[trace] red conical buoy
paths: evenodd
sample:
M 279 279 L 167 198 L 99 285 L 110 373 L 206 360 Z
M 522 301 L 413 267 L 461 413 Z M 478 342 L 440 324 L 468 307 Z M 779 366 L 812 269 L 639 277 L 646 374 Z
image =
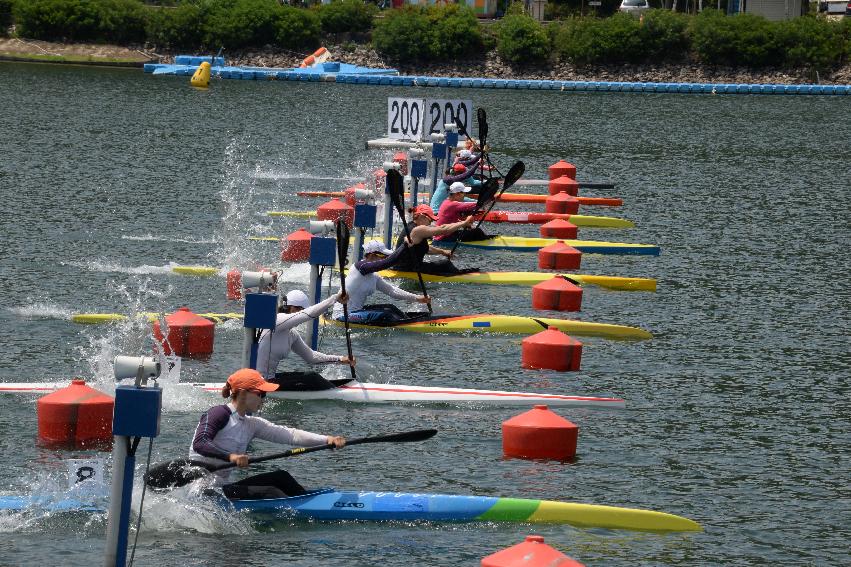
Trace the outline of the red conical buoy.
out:
M 576 179 L 576 168 L 574 165 L 563 160 L 562 159 L 548 168 L 549 179 L 555 179 L 562 176 L 567 176 L 572 179 Z
M 578 234 L 578 227 L 569 221 L 560 219 L 555 219 L 541 225 L 538 230 L 542 238 L 553 238 L 576 239 Z
M 582 298 L 582 288 L 569 281 L 565 278 L 561 276 L 556 276 L 548 280 L 544 281 L 532 287 L 532 308 L 540 310 L 573 311 L 580 311 Z
M 408 174 L 408 154 L 403 151 L 397 151 L 393 156 L 393 161 L 400 164 L 400 173 L 404 176 Z
M 578 195 L 579 189 L 579 184 L 573 179 L 565 175 L 564 175 L 550 181 L 548 186 L 550 195 L 555 195 L 559 193 L 566 193 L 572 196 Z
M 580 268 L 582 252 L 568 245 L 563 241 L 558 241 L 553 244 L 538 250 L 539 268 L 543 269 L 566 270 L 575 270 Z
M 525 537 L 525 541 L 482 558 L 480 567 L 584 567 L 584 565 L 567 556 L 550 546 L 544 543 L 544 537 L 537 535 L 530 535 Z
M 310 253 L 310 241 L 312 236 L 306 229 L 302 228 L 281 238 L 281 260 L 293 262 L 305 262 L 309 259 Z
M 502 423 L 504 456 L 509 457 L 528 459 L 549 459 L 565 461 L 575 457 L 578 438 L 578 426 L 550 411 L 546 405 L 535 405 L 533 409 L 509 419 Z
M 109 449 L 112 441 L 112 422 L 114 406 L 113 398 L 86 385 L 84 380 L 74 379 L 69 386 L 55 391 L 37 400 L 38 432 L 39 444 L 53 448 L 62 448 L 79 449 L 92 448 Z
M 546 198 L 545 207 L 546 212 L 550 213 L 567 214 L 577 214 L 579 209 L 579 200 L 574 196 L 570 195 L 567 193 L 557 193 Z
M 581 362 L 582 343 L 563 333 L 553 326 L 549 329 L 523 339 L 521 349 L 522 353 L 521 366 L 528 369 L 547 369 L 559 371 L 579 371 Z
M 340 218 L 343 218 L 346 225 L 351 229 L 354 217 L 354 208 L 348 204 L 339 200 L 338 198 L 333 198 L 317 208 L 317 219 L 324 221 L 329 220 L 335 222 Z
M 164 354 L 168 355 L 172 353 L 183 357 L 206 357 L 213 353 L 215 325 L 212 321 L 195 314 L 186 307 L 181 307 L 175 312 L 165 317 L 165 321 L 168 328 L 168 341 L 164 340 L 159 321 L 153 322 L 153 334 L 155 338 L 163 347 Z
M 240 270 L 233 269 L 228 272 L 226 280 L 227 284 L 227 300 L 238 300 L 242 298 L 242 278 Z

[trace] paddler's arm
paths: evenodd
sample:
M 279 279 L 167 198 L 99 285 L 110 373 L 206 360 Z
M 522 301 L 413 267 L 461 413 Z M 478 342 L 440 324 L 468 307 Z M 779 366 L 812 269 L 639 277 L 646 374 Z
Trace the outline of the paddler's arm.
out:
M 251 417 L 256 425 L 255 433 L 255 437 L 261 439 L 281 444 L 303 447 L 309 447 L 333 443 L 339 447 L 345 445 L 345 439 L 341 437 L 318 434 L 306 431 L 275 424 L 263 418 L 255 417 Z M 338 446 L 337 439 L 341 440 Z
M 414 246 L 423 240 L 439 235 L 443 235 L 452 233 L 463 228 L 471 226 L 475 219 L 471 216 L 462 221 L 438 226 L 417 226 L 411 233 L 411 238 Z M 449 251 L 429 245 L 428 254 L 450 257 Z
M 376 289 L 392 298 L 407 301 L 425 303 L 430 302 L 430 297 L 415 294 L 405 291 L 393 285 L 380 277 L 376 284 Z
M 382 259 L 373 261 L 362 260 L 356 263 L 355 267 L 362 275 L 366 275 L 383 270 L 388 269 L 400 260 L 401 255 L 405 252 L 407 246 L 400 246 L 394 250 L 392 254 Z
M 292 329 L 305 322 L 317 318 L 330 308 L 333 304 L 341 299 L 341 292 L 330 296 L 323 301 L 302 310 L 294 314 L 290 315 L 283 321 L 276 325 L 275 332 L 280 332 Z
M 310 364 L 333 363 L 350 364 L 350 359 L 346 356 L 326 354 L 312 349 L 306 344 L 301 336 L 296 333 L 291 346 L 291 350 L 300 356 L 306 362 Z M 353 361 L 350 365 L 354 365 Z
M 210 458 L 218 459 L 228 462 L 232 455 L 218 447 L 213 441 L 215 437 L 227 424 L 230 418 L 231 413 L 230 408 L 226 405 L 221 405 L 212 408 L 202 414 L 195 432 L 192 444 L 192 450 L 199 455 Z

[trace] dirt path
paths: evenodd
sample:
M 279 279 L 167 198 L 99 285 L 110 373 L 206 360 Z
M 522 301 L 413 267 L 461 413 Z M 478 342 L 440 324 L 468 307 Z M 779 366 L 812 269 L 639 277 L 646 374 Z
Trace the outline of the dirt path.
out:
M 159 59 L 157 54 L 144 52 L 139 50 L 113 45 L 56 43 L 36 40 L 25 40 L 14 38 L 0 38 L 0 56 L 24 59 L 64 61 L 78 63 L 110 63 L 115 64 L 124 63 L 138 65 Z

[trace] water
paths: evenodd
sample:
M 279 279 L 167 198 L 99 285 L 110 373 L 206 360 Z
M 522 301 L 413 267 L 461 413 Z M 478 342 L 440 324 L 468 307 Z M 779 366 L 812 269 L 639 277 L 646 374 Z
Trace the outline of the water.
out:
M 188 278 L 172 274 L 171 265 L 278 266 L 276 245 L 245 240 L 249 234 L 283 235 L 302 225 L 303 220 L 265 217 L 265 210 L 310 210 L 318 201 L 293 196 L 298 190 L 338 190 L 384 161 L 388 153 L 364 150 L 364 140 L 383 134 L 387 96 L 470 98 L 488 110 L 494 159 L 500 165 L 522 158 L 537 177 L 560 157 L 577 164 L 582 180 L 616 180 L 617 189 L 598 196 L 623 196 L 623 209 L 584 211 L 633 218 L 639 227 L 626 231 L 584 229 L 582 238 L 657 243 L 664 250 L 659 258 L 602 256 L 583 258 L 583 272 L 659 278 L 659 293 L 619 293 L 586 288 L 581 319 L 641 326 L 656 333 L 652 341 L 626 344 L 586 338 L 581 372 L 564 374 L 521 370 L 519 338 L 353 333 L 364 378 L 421 384 L 624 396 L 626 411 L 558 410 L 581 427 L 579 457 L 571 466 L 501 459 L 500 423 L 521 410 L 424 405 L 351 406 L 333 403 L 269 403 L 263 413 L 272 420 L 315 431 L 360 436 L 436 426 L 440 435 L 420 446 L 376 445 L 305 456 L 282 463 L 307 486 L 487 494 L 557 499 L 664 510 L 698 520 L 707 530 L 700 534 L 666 536 L 575 529 L 564 526 L 280 523 L 273 526 L 148 496 L 136 563 L 187 565 L 232 564 L 475 565 L 483 556 L 540 532 L 552 546 L 588 564 L 848 564 L 851 509 L 847 460 L 849 443 L 849 226 L 851 114 L 844 99 L 824 97 L 642 95 L 386 88 L 302 83 L 216 82 L 207 93 L 189 88 L 185 78 L 149 77 L 135 71 L 3 64 L 0 68 L 0 186 L 3 244 L 0 250 L 0 381 L 54 381 L 80 375 L 109 391 L 111 357 L 149 351 L 147 325 L 131 322 L 109 327 L 81 327 L 68 321 L 73 312 L 172 311 L 185 303 L 197 312 L 232 311 L 222 277 Z M 101 561 L 105 525 L 102 516 L 31 518 L 0 516 L 0 564 L 84 564 Z M 0 398 L 0 491 L 28 493 L 59 478 L 59 455 L 36 447 L 35 396 Z M 438 310 L 532 314 L 528 288 L 460 286 L 435 287 Z M 155 461 L 184 454 L 198 416 L 215 398 L 167 390 Z M 218 382 L 240 364 L 241 330 L 238 323 L 218 327 L 214 355 L 209 361 L 183 361 L 183 379 Z M 465 265 L 534 270 L 536 255 L 464 251 Z M 344 353 L 343 334 L 335 330 L 322 336 L 323 351 Z M 308 269 L 299 264 L 286 278 L 304 287 Z M 533 227 L 499 225 L 504 234 L 533 234 Z

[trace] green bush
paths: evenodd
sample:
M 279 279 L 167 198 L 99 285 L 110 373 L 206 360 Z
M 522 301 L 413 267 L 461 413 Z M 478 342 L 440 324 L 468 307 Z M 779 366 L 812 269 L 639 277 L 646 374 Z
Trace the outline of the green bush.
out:
M 372 30 L 373 19 L 378 10 L 375 4 L 365 3 L 361 0 L 334 0 L 329 4 L 319 4 L 314 8 L 320 20 L 321 28 L 324 33 L 363 33 Z
M 497 47 L 499 55 L 505 60 L 519 64 L 544 61 L 548 59 L 551 48 L 550 38 L 543 27 L 530 17 L 523 15 L 510 15 L 503 18 L 499 24 L 498 41 Z
M 790 68 L 797 68 L 804 67 L 820 71 L 828 69 L 839 62 L 844 47 L 844 42 L 839 26 L 832 22 L 811 17 L 802 17 L 775 23 L 775 34 L 778 47 L 784 55 L 783 66 Z
M 775 26 L 762 17 L 751 14 L 740 14 L 733 16 L 727 16 L 715 10 L 706 10 L 691 20 L 689 30 L 692 48 L 699 60 L 707 65 L 722 65 L 756 67 L 779 66 L 782 62 L 784 56 L 776 40 Z
M 318 16 L 313 12 L 303 9 L 299 9 L 287 6 L 280 6 L 281 13 L 276 22 L 276 30 L 275 43 L 282 48 L 296 50 L 312 50 L 320 45 L 321 25 Z
M 0 0 L 0 37 L 5 36 L 9 27 L 12 25 L 12 18 L 13 0 Z
M 196 4 L 190 3 L 184 3 L 173 9 L 150 8 L 146 29 L 148 41 L 157 46 L 176 49 L 183 48 L 190 49 L 196 49 L 202 46 L 204 42 L 204 33 L 203 29 L 208 10 Z
M 619 13 L 607 19 L 587 18 L 578 19 L 576 18 L 565 21 L 556 35 L 555 48 L 560 57 L 577 65 L 585 65 L 642 61 L 645 57 L 640 21 L 628 14 Z
M 225 46 L 230 49 L 238 49 L 250 46 L 261 46 L 275 43 L 277 31 L 276 27 L 277 21 L 281 15 L 281 7 L 276 0 L 226 0 L 218 2 L 212 6 L 203 26 L 203 42 L 206 47 Z
M 415 6 L 407 6 L 385 12 L 385 17 L 377 21 L 372 36 L 373 45 L 376 50 L 391 59 L 403 62 L 411 62 L 428 59 L 440 59 L 455 58 L 482 48 L 483 38 L 474 13 L 468 8 L 455 5 L 442 7 L 435 6 L 427 8 Z
M 145 41 L 145 24 L 147 12 L 143 4 L 137 0 L 28 0 L 15 2 L 13 12 L 17 33 L 23 37 L 46 40 L 59 40 L 128 43 Z
M 689 19 L 685 14 L 672 12 L 668 10 L 658 10 L 654 9 L 646 12 L 643 18 L 643 23 L 640 27 L 641 33 L 642 49 L 645 61 L 659 61 L 667 59 L 675 60 L 684 58 L 688 53 L 689 41 L 687 32 Z

